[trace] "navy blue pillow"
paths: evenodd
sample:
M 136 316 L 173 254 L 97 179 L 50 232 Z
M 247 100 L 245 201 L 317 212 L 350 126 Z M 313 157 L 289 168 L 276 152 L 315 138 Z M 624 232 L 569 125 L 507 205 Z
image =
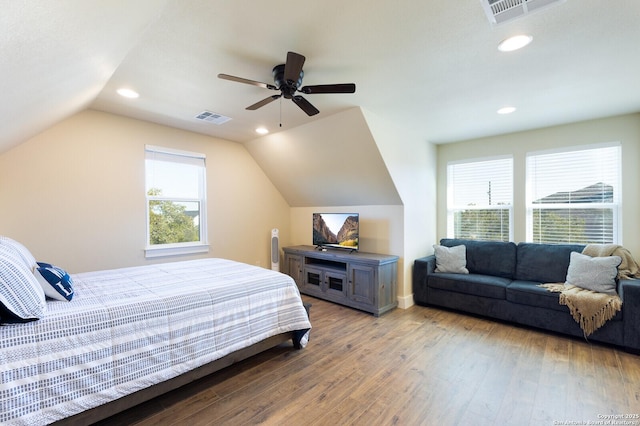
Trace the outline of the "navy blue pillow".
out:
M 70 301 L 73 297 L 74 294 L 73 281 L 67 272 L 62 269 L 47 263 L 38 262 L 38 268 L 36 268 L 35 275 L 43 289 L 46 296 L 53 299 L 63 301 Z

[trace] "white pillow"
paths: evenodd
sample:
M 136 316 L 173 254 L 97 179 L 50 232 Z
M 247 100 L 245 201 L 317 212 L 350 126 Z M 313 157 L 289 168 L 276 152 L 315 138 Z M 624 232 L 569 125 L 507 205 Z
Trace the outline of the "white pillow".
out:
M 618 272 L 617 268 L 620 264 L 622 260 L 620 256 L 593 257 L 576 252 L 571 252 L 569 265 L 566 278 L 566 283 L 589 290 L 609 294 L 616 294 L 616 279 Z
M 435 272 L 446 272 L 451 273 L 470 274 L 466 266 L 466 246 L 460 245 L 452 247 L 448 247 L 439 245 L 433 245 L 436 258 L 436 267 Z
M 45 294 L 32 271 L 24 264 L 23 260 L 10 248 L 0 244 L 0 319 L 2 323 L 23 322 L 40 319 L 44 317 L 46 310 Z
M 26 247 L 22 244 L 8 237 L 4 236 L 0 236 L 0 245 L 11 248 L 24 262 L 31 271 L 34 271 L 37 266 L 36 259 Z

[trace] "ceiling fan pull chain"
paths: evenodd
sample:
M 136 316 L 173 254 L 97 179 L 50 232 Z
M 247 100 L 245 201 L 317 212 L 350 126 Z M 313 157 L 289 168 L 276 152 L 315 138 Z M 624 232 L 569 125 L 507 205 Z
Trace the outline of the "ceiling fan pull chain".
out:
M 282 125 L 282 98 L 280 98 L 279 109 L 280 109 L 279 126 L 281 129 Z

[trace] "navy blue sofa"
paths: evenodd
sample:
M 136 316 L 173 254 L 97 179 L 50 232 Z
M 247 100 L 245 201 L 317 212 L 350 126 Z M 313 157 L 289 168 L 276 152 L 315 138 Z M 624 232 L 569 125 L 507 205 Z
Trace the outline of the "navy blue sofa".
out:
M 418 259 L 414 262 L 413 279 L 414 300 L 419 305 L 443 307 L 552 331 L 582 338 L 583 333 L 566 306 L 559 304 L 559 293 L 552 293 L 537 285 L 543 283 L 565 282 L 571 251 L 581 252 L 585 246 L 573 244 L 547 244 L 499 242 L 453 239 L 442 239 L 440 244 L 449 247 L 465 245 L 468 274 L 435 273 L 436 262 L 434 255 Z M 623 302 L 622 311 L 587 338 L 591 340 L 619 346 L 630 352 L 640 353 L 640 280 L 625 280 L 619 280 L 617 290 Z

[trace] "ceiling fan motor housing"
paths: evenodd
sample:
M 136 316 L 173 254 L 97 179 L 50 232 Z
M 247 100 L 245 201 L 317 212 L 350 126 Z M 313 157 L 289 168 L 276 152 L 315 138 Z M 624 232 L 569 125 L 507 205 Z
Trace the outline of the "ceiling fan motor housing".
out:
M 275 86 L 281 91 L 283 96 L 288 99 L 292 98 L 296 91 L 301 86 L 304 74 L 305 73 L 301 69 L 299 77 L 296 82 L 291 80 L 287 81 L 284 79 L 285 64 L 281 64 L 273 67 L 272 73 L 274 80 Z

